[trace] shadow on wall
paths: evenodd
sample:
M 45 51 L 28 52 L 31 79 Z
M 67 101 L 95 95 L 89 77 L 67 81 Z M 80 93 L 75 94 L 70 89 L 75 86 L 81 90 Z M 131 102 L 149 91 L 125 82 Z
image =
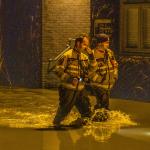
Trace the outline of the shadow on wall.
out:
M 119 78 L 113 90 L 112 91 L 112 96 L 115 97 L 127 99 L 143 100 L 150 101 L 150 91 L 149 93 L 150 87 L 150 58 L 140 57 L 142 56 L 136 56 L 128 57 L 122 56 L 124 57 L 120 57 L 119 62 Z

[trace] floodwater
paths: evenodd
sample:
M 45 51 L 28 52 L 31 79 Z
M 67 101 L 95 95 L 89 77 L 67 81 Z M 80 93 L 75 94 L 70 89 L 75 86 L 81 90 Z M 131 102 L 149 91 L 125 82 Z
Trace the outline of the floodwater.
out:
M 89 125 L 79 129 L 74 129 L 62 130 L 58 131 L 48 127 L 52 125 L 52 121 L 54 117 L 58 103 L 58 95 L 57 91 L 53 90 L 37 89 L 11 89 L 1 88 L 0 91 L 0 150 L 40 150 L 95 150 L 99 149 L 112 150 L 129 150 L 133 149 L 138 150 L 145 150 L 149 149 L 150 145 L 150 103 L 138 102 L 131 100 L 115 99 L 111 99 L 110 102 L 111 110 L 110 115 L 110 119 L 106 122 L 97 123 L 93 122 L 89 122 Z M 71 113 L 64 122 L 64 124 L 74 120 L 78 115 L 78 114 L 75 108 Z M 95 101 L 94 97 L 91 97 L 91 104 Z

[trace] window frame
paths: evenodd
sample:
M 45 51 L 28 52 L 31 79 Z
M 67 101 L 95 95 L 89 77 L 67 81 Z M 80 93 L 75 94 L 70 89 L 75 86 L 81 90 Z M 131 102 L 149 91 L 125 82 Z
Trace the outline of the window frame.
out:
M 147 55 L 145 56 L 149 55 L 150 57 L 150 48 L 144 48 L 142 45 L 143 41 L 143 37 L 142 33 L 143 31 L 142 27 L 143 29 L 143 24 L 141 23 L 143 20 L 143 16 L 142 18 L 143 12 L 143 10 L 146 8 L 150 8 L 150 3 L 129 3 L 125 2 L 123 3 L 122 1 L 120 8 L 120 54 L 137 55 Z M 139 14 L 138 12 L 139 18 L 139 24 L 138 31 L 139 29 L 138 35 L 139 37 L 138 42 L 139 40 L 138 48 L 129 48 L 126 46 L 127 40 L 127 24 L 126 26 L 127 11 L 125 11 L 129 8 L 133 8 L 131 7 L 136 8 L 140 9 L 139 10 Z

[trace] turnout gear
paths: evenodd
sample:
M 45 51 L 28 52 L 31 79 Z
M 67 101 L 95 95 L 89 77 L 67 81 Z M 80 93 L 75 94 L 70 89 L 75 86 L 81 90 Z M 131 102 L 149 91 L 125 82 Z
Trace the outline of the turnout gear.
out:
M 76 91 L 76 93 L 73 100 L 73 96 L 75 91 L 71 89 L 67 89 L 63 87 L 59 87 L 59 106 L 55 117 L 53 122 L 55 125 L 59 125 L 61 121 L 63 121 L 65 117 L 66 117 L 73 107 L 75 105 L 77 109 L 81 115 L 82 118 L 89 117 L 91 116 L 91 113 L 90 104 L 85 94 L 84 90 L 80 91 Z
M 118 77 L 118 64 L 116 60 L 115 59 L 113 52 L 109 49 L 101 49 L 97 47 L 94 51 L 94 56 L 96 60 L 97 64 L 97 70 L 93 72 L 92 71 L 90 75 L 92 90 L 97 100 L 96 104 L 94 108 L 95 110 L 100 108 L 104 108 L 108 110 L 109 108 L 109 103 L 110 91 L 115 83 Z
M 100 108 L 104 108 L 108 110 L 109 108 L 109 103 L 110 91 L 115 83 L 118 77 L 118 64 L 116 60 L 115 59 L 113 52 L 109 49 L 103 50 L 105 49 L 96 48 L 94 51 L 94 56 L 96 60 L 97 64 L 97 70 L 93 72 L 91 72 L 90 77 L 91 81 L 90 85 L 92 86 L 92 91 L 96 97 L 97 101 L 95 106 L 94 108 L 95 110 Z
M 61 85 L 66 88 L 69 89 L 75 90 L 77 84 L 79 81 L 78 90 L 82 90 L 84 87 L 84 82 L 83 82 L 88 76 L 88 70 L 90 70 L 95 69 L 96 65 L 96 63 L 94 59 L 94 57 L 90 56 L 94 54 L 89 55 L 89 57 L 83 53 L 80 53 L 75 50 L 71 49 L 64 54 L 64 56 L 62 60 L 60 60 L 60 64 L 57 66 L 55 71 L 58 76 L 61 80 Z M 89 59 L 90 57 L 90 61 Z
M 61 83 L 59 89 L 59 106 L 55 117 L 53 123 L 56 125 L 60 125 L 60 124 L 68 114 L 71 110 L 74 105 L 75 105 L 81 115 L 81 117 L 89 117 L 91 116 L 91 112 L 89 100 L 85 93 L 84 86 L 85 86 L 84 81 L 85 80 L 87 79 L 88 75 L 88 70 L 91 70 L 95 68 L 97 64 L 95 60 L 94 61 L 93 53 L 92 53 L 87 56 L 87 55 L 83 53 L 78 51 L 74 48 L 75 49 L 71 49 L 64 53 L 64 55 L 60 61 L 59 65 L 56 67 L 55 71 L 58 76 L 61 80 Z
M 96 100 L 96 104 L 94 107 L 95 110 L 102 108 L 109 110 L 109 103 L 110 91 L 114 85 L 118 77 L 118 65 L 117 61 L 116 61 L 113 53 L 110 49 L 106 49 L 98 47 L 97 46 L 94 50 L 94 56 L 96 60 L 97 64 L 95 71 L 90 72 L 89 75 L 90 81 L 90 85 L 88 85 L 87 84 L 86 89 L 96 96 L 97 102 Z
M 90 77 L 91 81 L 91 85 L 101 88 L 105 90 L 110 90 L 113 86 L 118 77 L 118 65 L 117 61 L 116 61 L 113 53 L 110 49 L 104 50 L 105 49 L 96 48 L 94 51 L 94 56 L 97 62 L 97 68 L 96 72 L 91 72 Z

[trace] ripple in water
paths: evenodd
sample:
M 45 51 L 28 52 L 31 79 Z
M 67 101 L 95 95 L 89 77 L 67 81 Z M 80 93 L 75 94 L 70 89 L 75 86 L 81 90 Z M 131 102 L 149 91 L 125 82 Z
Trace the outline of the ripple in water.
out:
M 103 122 L 97 122 L 89 121 L 88 125 L 84 127 L 85 131 L 84 136 L 92 136 L 95 140 L 100 142 L 104 142 L 111 138 L 111 135 L 116 132 L 122 127 L 136 126 L 137 124 L 136 122 L 132 121 L 130 116 L 129 115 L 124 113 L 120 111 L 109 111 L 108 113 L 109 117 L 107 121 Z M 105 110 L 100 110 L 100 112 L 101 112 Z
M 50 111 L 33 112 L 29 111 L 30 112 L 25 112 L 21 110 L 14 109 L 8 108 L 1 110 L 0 115 L 3 117 L 0 117 L 0 124 L 1 126 L 5 126 L 19 128 L 47 128 L 50 126 L 52 126 L 52 122 L 56 112 L 56 108 L 55 106 L 51 106 Z M 95 140 L 100 142 L 104 142 L 111 138 L 111 135 L 116 132 L 121 128 L 124 127 L 135 126 L 138 124 L 132 120 L 130 116 L 130 115 L 124 113 L 120 111 L 109 111 L 108 114 L 108 120 L 103 122 L 96 122 L 89 120 L 88 121 L 87 125 L 83 127 L 84 132 L 84 136 L 90 136 L 95 139 Z M 63 120 L 63 124 L 69 124 L 76 119 L 81 116 L 77 113 L 73 111 L 72 111 L 65 120 L 64 122 Z M 103 113 L 104 110 L 99 110 L 94 113 L 100 112 L 100 114 Z M 93 118 L 94 114 L 92 117 Z

